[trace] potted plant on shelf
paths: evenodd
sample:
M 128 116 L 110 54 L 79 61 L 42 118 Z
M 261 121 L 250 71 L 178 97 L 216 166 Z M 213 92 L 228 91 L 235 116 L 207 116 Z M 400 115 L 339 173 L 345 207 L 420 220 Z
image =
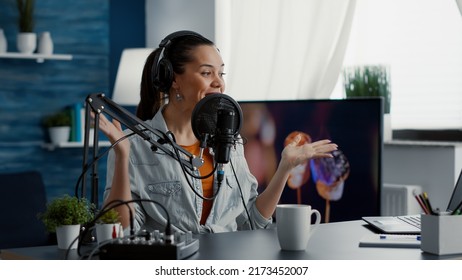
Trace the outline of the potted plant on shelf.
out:
M 49 232 L 56 232 L 58 248 L 63 249 L 73 249 L 77 248 L 79 240 L 81 226 L 92 220 L 93 216 L 92 205 L 87 199 L 83 198 L 72 197 L 68 195 L 64 195 L 55 199 L 48 203 L 45 211 L 38 214 L 38 218 L 42 221 Z
M 55 144 L 64 143 L 69 141 L 71 126 L 71 118 L 69 110 L 64 110 L 51 115 L 45 117 L 43 121 L 43 125 L 48 129 L 49 136 L 51 141 L 51 143 Z
M 34 28 L 34 0 L 16 0 L 19 15 L 18 20 L 19 28 L 19 32 L 17 36 L 17 47 L 19 52 L 26 54 L 31 54 L 35 51 L 37 44 L 37 38 L 36 33 L 33 32 Z
M 101 213 L 100 211 L 100 216 L 97 215 L 96 226 L 95 224 L 96 230 L 96 234 L 97 242 L 99 243 L 115 238 L 120 237 L 119 235 L 120 225 L 121 227 L 119 213 L 113 208 L 110 209 L 106 210 L 103 209 Z

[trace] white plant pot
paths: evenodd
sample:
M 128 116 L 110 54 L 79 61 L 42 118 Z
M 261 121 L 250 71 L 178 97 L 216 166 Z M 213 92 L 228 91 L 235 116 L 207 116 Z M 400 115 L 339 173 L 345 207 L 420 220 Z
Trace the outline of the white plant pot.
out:
M 65 143 L 69 141 L 70 133 L 70 127 L 68 126 L 64 127 L 51 127 L 48 129 L 51 142 L 52 143 L 54 144 Z
M 17 48 L 19 52 L 26 54 L 32 54 L 35 50 L 37 46 L 37 37 L 36 33 L 18 33 L 17 36 Z
M 80 225 L 64 225 L 56 228 L 57 244 L 58 248 L 61 249 L 76 249 L 78 245 L 79 240 L 78 239 L 80 232 Z M 72 247 L 71 245 L 72 242 Z
M 96 224 L 96 235 L 98 244 L 107 240 L 113 239 L 113 233 L 115 229 L 116 238 L 120 237 L 119 236 L 120 223 L 116 223 L 114 224 Z

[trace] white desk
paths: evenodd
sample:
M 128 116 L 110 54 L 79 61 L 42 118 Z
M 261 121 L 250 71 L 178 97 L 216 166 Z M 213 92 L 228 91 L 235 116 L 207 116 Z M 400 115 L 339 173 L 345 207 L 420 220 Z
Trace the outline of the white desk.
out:
M 324 260 L 409 260 L 432 259 L 462 259 L 462 255 L 456 255 L 438 256 L 422 252 L 419 248 L 379 248 L 359 247 L 359 241 L 364 235 L 373 234 L 362 221 L 350 221 L 326 224 L 321 224 L 310 240 L 306 251 L 294 252 L 281 250 L 278 243 L 276 229 L 271 229 L 210 234 L 199 235 L 200 246 L 199 251 L 190 257 L 190 259 L 233 260 L 273 260 L 290 259 L 295 260 L 299 259 Z M 7 249 L 2 251 L 0 256 L 4 259 L 63 259 L 65 250 L 58 250 L 56 246 Z M 76 257 L 75 251 L 70 257 Z

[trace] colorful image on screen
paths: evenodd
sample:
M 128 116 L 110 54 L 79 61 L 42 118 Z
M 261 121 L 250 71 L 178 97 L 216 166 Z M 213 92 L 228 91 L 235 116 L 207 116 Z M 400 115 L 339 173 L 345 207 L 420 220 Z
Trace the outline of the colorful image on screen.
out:
M 259 183 L 260 192 L 265 188 L 275 171 L 283 149 L 295 135 L 301 134 L 303 142 L 308 143 L 323 139 L 330 139 L 339 146 L 333 158 L 315 159 L 293 169 L 279 203 L 308 204 L 320 211 L 323 223 L 359 219 L 363 216 L 380 215 L 380 198 L 381 174 L 383 106 L 381 98 L 358 98 L 356 99 L 276 101 L 239 102 L 243 113 L 243 123 L 241 134 L 245 140 L 244 148 L 249 167 Z

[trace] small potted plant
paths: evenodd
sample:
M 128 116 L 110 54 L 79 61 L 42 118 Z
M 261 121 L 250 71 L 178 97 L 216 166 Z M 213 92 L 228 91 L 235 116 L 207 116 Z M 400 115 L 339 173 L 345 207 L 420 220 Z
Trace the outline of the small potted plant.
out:
M 364 97 L 382 97 L 384 106 L 383 125 L 383 137 L 384 141 L 391 140 L 392 136 L 391 119 L 390 115 L 391 107 L 391 91 L 389 67 L 385 65 L 364 65 L 360 66 L 355 66 L 344 69 L 343 78 L 344 76 L 344 85 L 345 93 L 347 98 Z
M 113 208 L 106 210 L 103 209 L 101 213 L 100 211 L 100 216 L 97 215 L 96 226 L 96 235 L 98 243 L 104 242 L 104 241 L 119 237 L 119 232 L 121 224 L 120 223 L 120 217 L 118 212 Z
M 45 211 L 38 214 L 39 219 L 42 221 L 49 232 L 56 232 L 57 238 L 58 248 L 62 249 L 77 248 L 78 244 L 78 238 L 80 234 L 80 226 L 92 220 L 93 216 L 92 205 L 87 199 L 83 198 L 72 197 L 68 195 L 64 195 L 55 199 L 48 203 Z
M 19 32 L 17 36 L 17 47 L 19 52 L 27 54 L 31 54 L 35 51 L 37 44 L 37 38 L 36 33 L 33 32 L 34 28 L 34 0 L 16 0 L 18 11 L 18 22 Z
M 343 74 L 345 93 L 347 98 L 356 97 L 383 97 L 384 103 L 384 113 L 389 115 L 390 111 L 391 99 L 389 70 L 387 66 L 383 65 L 364 65 L 360 66 L 356 66 L 345 69 Z
M 43 121 L 43 125 L 48 129 L 50 139 L 53 144 L 57 144 L 69 141 L 71 126 L 71 118 L 70 113 L 67 109 L 63 111 L 60 111 L 56 113 L 45 117 Z

